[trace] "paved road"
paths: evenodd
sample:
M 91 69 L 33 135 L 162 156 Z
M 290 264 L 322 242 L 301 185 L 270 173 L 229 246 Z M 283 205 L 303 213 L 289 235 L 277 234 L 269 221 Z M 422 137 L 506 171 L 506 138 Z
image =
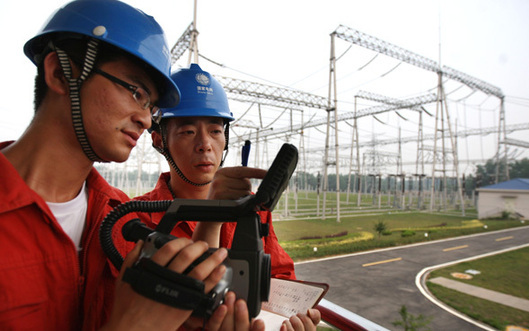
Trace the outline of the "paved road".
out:
M 430 242 L 413 245 L 354 254 L 336 258 L 297 263 L 295 267 L 297 279 L 325 282 L 331 286 L 325 298 L 390 330 L 398 329 L 390 323 L 400 320 L 399 311 L 402 305 L 406 305 L 408 312 L 414 315 L 422 314 L 433 317 L 430 326 L 432 330 L 481 330 L 481 328 L 452 315 L 439 307 L 423 296 L 415 284 L 416 275 L 425 268 L 492 252 L 529 243 L 529 225 L 518 228 Z

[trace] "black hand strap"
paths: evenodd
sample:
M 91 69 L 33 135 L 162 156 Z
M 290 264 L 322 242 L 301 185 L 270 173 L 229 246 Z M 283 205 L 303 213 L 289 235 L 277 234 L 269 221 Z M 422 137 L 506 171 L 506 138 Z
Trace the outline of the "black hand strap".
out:
M 133 267 L 127 269 L 124 274 L 123 281 L 129 283 L 136 292 L 146 297 L 156 301 L 176 308 L 188 310 L 193 310 L 205 301 L 211 300 L 204 292 L 204 283 L 188 276 L 174 272 L 159 265 L 147 258 L 143 258 Z

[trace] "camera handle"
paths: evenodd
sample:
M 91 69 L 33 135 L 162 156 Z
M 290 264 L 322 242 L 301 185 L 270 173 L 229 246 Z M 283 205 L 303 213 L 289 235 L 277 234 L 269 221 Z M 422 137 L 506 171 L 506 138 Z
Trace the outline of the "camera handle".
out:
M 245 298 L 247 303 L 250 316 L 254 317 L 259 314 L 261 307 L 261 302 L 268 300 L 270 285 L 271 263 L 270 255 L 265 253 L 261 238 L 268 235 L 269 230 L 268 225 L 261 222 L 260 217 L 257 213 L 256 195 L 252 195 L 236 200 L 209 200 L 175 199 L 172 203 L 156 228 L 154 232 L 167 234 L 171 232 L 177 222 L 192 219 L 196 221 L 210 221 L 237 222 L 232 244 L 226 264 L 232 267 L 233 278 L 230 289 L 236 293 L 238 297 Z
M 132 267 L 126 269 L 122 280 L 129 283 L 136 292 L 155 301 L 169 305 L 180 309 L 193 310 L 200 305 L 201 302 L 210 300 L 204 293 L 204 283 L 196 280 L 188 276 L 174 272 L 159 265 L 147 258 L 141 258 L 137 264 Z
M 247 300 L 250 316 L 257 316 L 261 308 L 261 301 L 268 300 L 270 284 L 270 256 L 264 253 L 263 244 L 261 238 L 268 235 L 268 225 L 261 222 L 255 206 L 255 194 L 235 201 L 227 200 L 202 200 L 180 199 L 161 201 L 130 201 L 118 206 L 105 217 L 100 230 L 100 240 L 104 251 L 116 268 L 121 269 L 123 262 L 123 258 L 112 241 L 112 230 L 117 221 L 129 213 L 145 211 L 156 212 L 167 211 L 155 230 L 151 229 L 137 219 L 130 221 L 123 226 L 123 236 L 127 241 L 147 240 L 154 234 L 152 246 L 161 247 L 168 240 L 173 239 L 170 233 L 177 221 L 184 220 L 237 222 L 233 243 L 227 259 L 232 267 L 226 269 L 231 274 L 207 294 L 201 293 L 196 284 L 187 288 L 179 282 L 189 280 L 185 273 L 181 275 L 156 265 L 147 258 L 143 258 L 133 267 L 126 270 L 124 280 L 130 283 L 137 292 L 152 299 L 178 308 L 193 309 L 194 316 L 209 316 L 214 308 L 218 307 L 223 296 L 222 290 L 228 286 L 224 283 L 232 284 L 230 289 Z M 207 253 L 193 264 L 207 257 Z M 263 263 L 257 263 L 253 261 L 263 261 Z
M 193 310 L 193 316 L 204 316 L 208 318 L 222 302 L 225 293 L 232 281 L 232 269 L 228 266 L 223 277 L 206 295 L 204 291 L 204 283 L 187 275 L 193 268 L 209 256 L 216 249 L 210 249 L 194 262 L 182 273 L 177 273 L 157 264 L 150 259 L 153 253 L 167 242 L 176 238 L 169 234 L 161 234 L 152 230 L 138 219 L 133 219 L 125 224 L 122 229 L 123 236 L 126 240 L 135 242 L 141 239 L 145 241 L 139 260 L 134 266 L 126 269 L 122 280 L 131 284 L 132 288 L 138 293 L 153 300 L 181 309 Z

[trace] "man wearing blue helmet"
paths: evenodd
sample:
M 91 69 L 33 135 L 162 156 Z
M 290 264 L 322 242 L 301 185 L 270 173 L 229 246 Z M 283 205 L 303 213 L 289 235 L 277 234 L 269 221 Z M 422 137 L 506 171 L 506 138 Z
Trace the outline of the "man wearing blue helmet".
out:
M 219 169 L 223 162 L 228 148 L 229 124 L 234 118 L 230 111 L 226 94 L 219 82 L 207 72 L 202 70 L 197 64 L 191 64 L 189 68 L 183 68 L 173 73 L 171 77 L 181 91 L 181 102 L 175 107 L 162 109 L 156 114 L 152 132 L 153 146 L 167 159 L 171 171 L 161 174 L 154 190 L 134 199 L 150 201 L 180 199 L 236 199 L 251 194 L 250 178 L 264 178 L 266 170 L 246 167 L 234 167 Z M 171 233 L 177 237 L 191 238 L 195 240 L 206 240 L 212 247 L 231 247 L 236 226 L 233 222 L 222 223 L 208 222 L 178 221 Z M 269 224 L 269 235 L 264 238 L 264 251 L 271 256 L 271 275 L 276 278 L 295 279 L 294 266 L 292 260 L 279 244 L 272 225 L 271 212 L 259 212 L 262 222 Z M 319 312 L 314 310 L 311 317 L 304 315 L 294 317 L 288 323 L 294 324 L 296 330 L 311 329 L 319 322 Z M 140 213 L 142 221 L 153 229 L 160 223 L 163 213 L 154 213 L 148 214 Z
M 153 145 L 167 160 L 170 166 L 170 172 L 161 174 L 155 189 L 141 197 L 135 198 L 141 200 L 165 200 L 177 198 L 196 199 L 237 199 L 251 193 L 251 186 L 249 178 L 263 178 L 267 171 L 261 169 L 245 167 L 226 168 L 219 170 L 222 164 L 228 148 L 228 125 L 234 118 L 229 108 L 227 96 L 223 88 L 215 78 L 194 63 L 188 68 L 183 68 L 170 75 L 181 91 L 181 102 L 174 108 L 161 108 L 156 117 L 152 133 Z M 220 240 L 220 247 L 230 247 L 233 239 L 236 223 L 229 222 L 225 224 L 210 222 L 199 223 L 182 221 L 177 223 L 173 232 L 175 236 L 206 240 L 213 245 L 218 245 Z M 270 212 L 261 212 L 262 221 L 270 225 L 270 233 L 265 242 L 265 251 L 272 256 L 272 276 L 279 278 L 295 279 L 293 261 L 279 245 L 272 225 Z M 163 214 L 154 212 L 146 222 L 153 228 L 159 223 Z
M 27 42 L 24 48 L 26 54 L 38 69 L 35 87 L 35 116 L 19 140 L 0 143 L 0 250 L 4 252 L 0 256 L 0 330 L 96 330 L 105 325 L 108 330 L 132 330 L 137 329 L 174 330 L 190 316 L 191 311 L 178 310 L 142 297 L 120 280 L 115 287 L 119 273 L 106 258 L 99 242 L 98 230 L 105 215 L 121 202 L 129 199 L 124 193 L 110 186 L 93 167 L 93 162 L 124 162 L 141 134 L 151 126 L 151 115 L 159 107 L 172 107 L 179 101 L 179 91 L 170 78 L 170 58 L 163 31 L 153 18 L 117 0 L 78 0 L 65 5 L 52 15 L 38 35 Z M 177 239 L 161 248 L 151 259 L 175 272 L 181 272 L 208 248 L 205 242 L 194 243 L 187 239 Z M 225 269 L 221 264 L 227 254 L 225 250 L 218 250 L 211 257 L 193 269 L 188 275 L 203 281 L 208 292 L 221 278 Z M 137 259 L 141 246 L 137 245 L 125 261 L 123 270 Z M 115 243 L 123 254 L 131 249 L 123 240 Z

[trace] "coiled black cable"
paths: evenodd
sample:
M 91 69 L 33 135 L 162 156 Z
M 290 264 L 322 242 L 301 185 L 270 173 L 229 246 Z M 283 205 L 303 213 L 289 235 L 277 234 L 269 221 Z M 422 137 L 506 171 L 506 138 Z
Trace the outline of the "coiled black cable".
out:
M 112 239 L 112 230 L 117 221 L 126 215 L 133 212 L 165 212 L 169 207 L 173 200 L 149 201 L 132 200 L 119 205 L 106 215 L 100 227 L 99 234 L 100 242 L 103 250 L 115 267 L 119 270 L 121 269 L 124 259 L 123 257 L 116 248 Z

